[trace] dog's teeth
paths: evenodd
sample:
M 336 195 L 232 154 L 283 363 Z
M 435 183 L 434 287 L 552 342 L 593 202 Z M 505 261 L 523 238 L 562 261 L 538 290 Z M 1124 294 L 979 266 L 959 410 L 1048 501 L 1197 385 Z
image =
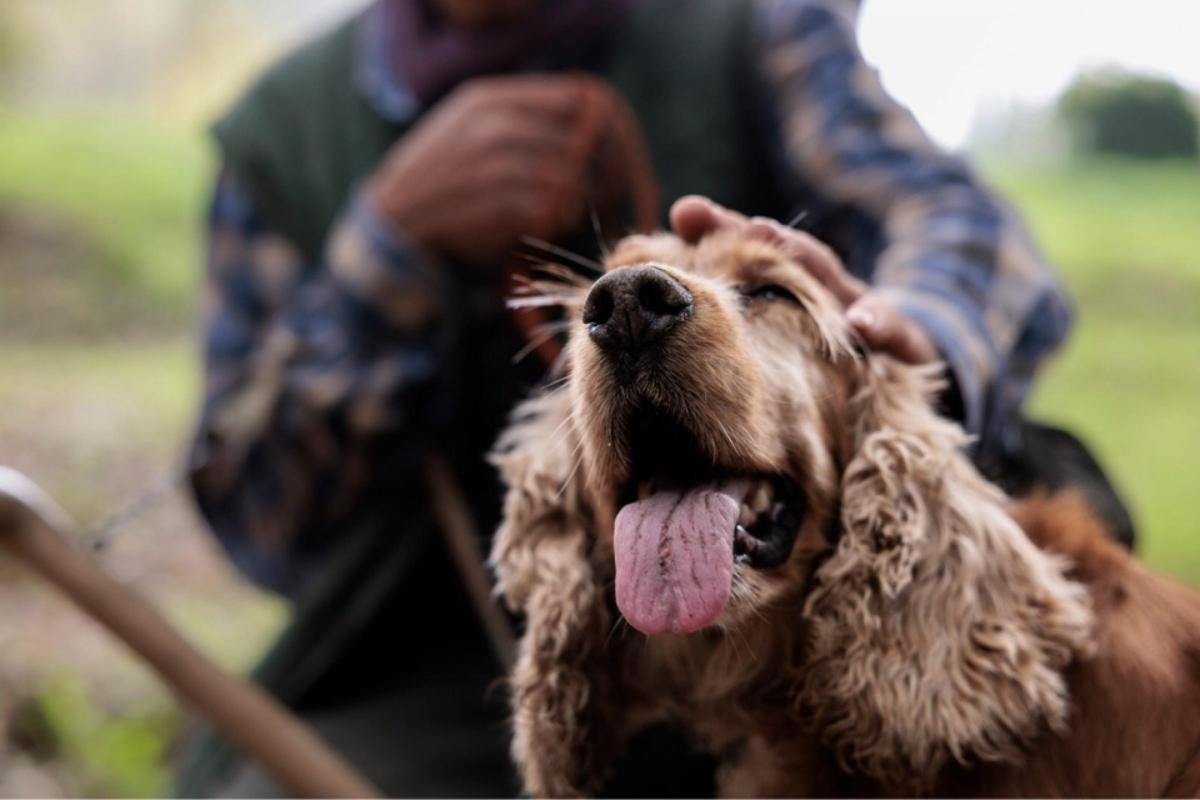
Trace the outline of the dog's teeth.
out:
M 761 546 L 759 541 L 742 526 L 738 525 L 735 529 L 735 534 L 734 541 L 736 554 L 743 554 L 751 556 L 758 552 Z
M 749 499 L 749 506 L 756 516 L 769 508 L 771 497 L 770 486 L 768 482 L 762 481 L 758 485 L 754 492 Z
M 738 521 L 739 525 L 748 527 L 753 524 L 757 516 L 755 512 L 745 503 L 743 502 L 741 506 Z

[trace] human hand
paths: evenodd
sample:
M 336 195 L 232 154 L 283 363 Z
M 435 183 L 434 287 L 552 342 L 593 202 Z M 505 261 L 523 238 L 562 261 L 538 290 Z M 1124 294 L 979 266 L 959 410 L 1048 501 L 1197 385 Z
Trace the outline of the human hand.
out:
M 836 254 L 826 245 L 807 233 L 790 228 L 774 220 L 762 217 L 749 218 L 699 196 L 686 196 L 675 202 L 670 213 L 672 227 L 684 241 L 693 242 L 714 230 L 735 229 L 779 245 L 836 296 L 846 309 L 847 320 L 868 346 L 911 364 L 929 363 L 941 358 L 937 348 L 925 330 L 887 299 L 848 272 Z
M 583 184 L 586 158 L 574 140 L 575 117 L 581 94 L 579 80 L 560 76 L 485 77 L 466 82 L 438 104 L 403 139 L 394 145 L 366 185 L 367 197 L 377 212 L 410 239 L 429 250 L 469 262 L 497 261 L 505 256 L 525 234 L 550 240 L 578 225 L 584 212 Z

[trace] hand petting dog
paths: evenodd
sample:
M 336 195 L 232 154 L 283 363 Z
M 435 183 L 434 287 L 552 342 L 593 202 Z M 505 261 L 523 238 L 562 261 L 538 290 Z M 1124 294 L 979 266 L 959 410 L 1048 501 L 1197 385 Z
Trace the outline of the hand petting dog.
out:
M 681 238 L 692 244 L 707 234 L 719 230 L 738 230 L 782 247 L 837 297 L 846 309 L 847 319 L 854 330 L 868 346 L 910 364 L 931 363 L 941 357 L 930 336 L 891 302 L 873 291 L 870 286 L 849 273 L 838 257 L 828 246 L 809 234 L 790 228 L 775 220 L 763 217 L 748 217 L 719 205 L 704 197 L 692 195 L 675 201 L 670 213 L 672 228 Z

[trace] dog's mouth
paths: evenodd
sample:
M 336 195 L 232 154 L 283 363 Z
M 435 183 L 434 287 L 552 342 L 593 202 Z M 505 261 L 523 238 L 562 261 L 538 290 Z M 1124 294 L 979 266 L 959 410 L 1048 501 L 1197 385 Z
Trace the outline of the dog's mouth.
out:
M 628 424 L 631 477 L 624 486 L 614 532 L 617 603 L 625 618 L 637 629 L 647 634 L 691 632 L 711 624 L 722 613 L 730 597 L 735 565 L 764 570 L 782 565 L 792 552 L 804 513 L 804 493 L 785 475 L 754 473 L 721 466 L 705 453 L 689 429 L 672 416 L 654 408 L 638 408 L 630 415 Z

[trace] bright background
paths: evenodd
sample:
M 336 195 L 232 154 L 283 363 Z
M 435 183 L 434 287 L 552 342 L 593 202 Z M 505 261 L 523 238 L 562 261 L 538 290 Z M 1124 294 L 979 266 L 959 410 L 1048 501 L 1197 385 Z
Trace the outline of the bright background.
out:
M 860 45 L 867 59 L 880 68 L 887 89 L 912 109 L 935 140 L 952 149 L 965 146 L 973 132 L 987 136 L 986 125 L 1013 106 L 1036 106 L 1050 104 L 1080 73 L 1095 68 L 1115 65 L 1139 72 L 1167 76 L 1200 94 L 1200 60 L 1197 56 L 1196 31 L 1200 23 L 1200 5 L 1176 0 L 1142 0 L 1132 3 L 1103 0 L 902 0 L 865 0 L 859 19 Z
M 214 162 L 204 126 L 273 55 L 360 2 L 267 0 L 81 0 L 71 3 L 7 0 L 0 7 L 0 462 L 21 468 L 49 489 L 86 528 L 168 473 L 187 434 L 198 388 L 194 314 L 201 257 L 199 226 Z M 891 89 L 945 146 L 969 152 L 987 180 L 1019 207 L 1075 295 L 1080 320 L 1069 346 L 1048 368 L 1031 404 L 1034 414 L 1068 426 L 1092 443 L 1129 501 L 1141 526 L 1141 555 L 1156 567 L 1200 584 L 1197 472 L 1200 447 L 1200 169 L 1195 162 L 1072 157 L 1046 108 L 1084 69 L 1111 64 L 1170 76 L 1200 91 L 1200 64 L 1193 45 L 1200 7 L 1180 2 L 867 0 L 860 19 L 864 50 Z M 170 791 L 170 761 L 185 720 L 158 682 L 84 618 L 11 564 L 0 559 L 0 796 L 145 795 Z M 186 634 L 232 670 L 249 667 L 286 618 L 286 606 L 236 580 L 201 528 L 184 497 L 176 494 L 127 526 L 102 558 L 115 573 L 148 595 Z

